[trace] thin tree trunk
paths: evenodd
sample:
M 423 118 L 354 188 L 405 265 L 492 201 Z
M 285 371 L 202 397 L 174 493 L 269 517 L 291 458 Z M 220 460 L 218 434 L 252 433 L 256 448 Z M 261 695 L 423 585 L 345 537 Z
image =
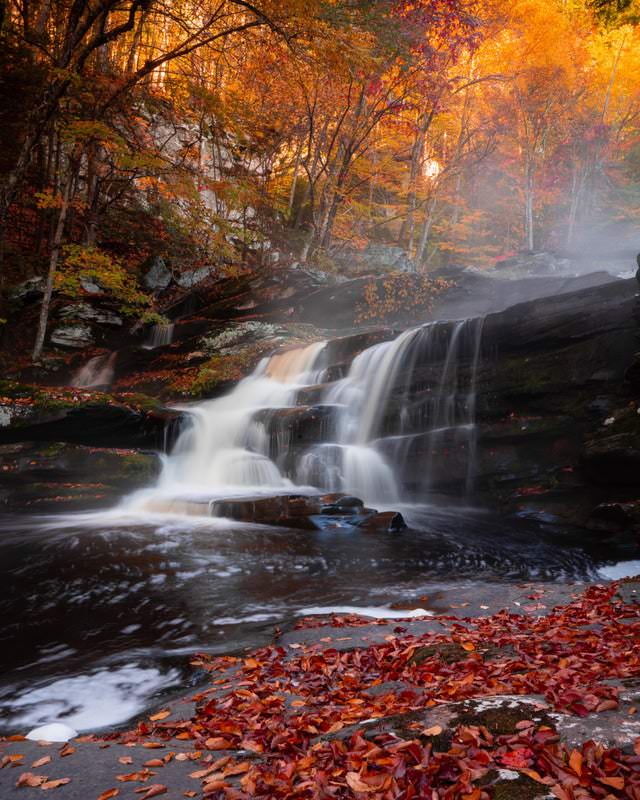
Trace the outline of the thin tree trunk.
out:
M 32 358 L 34 362 L 38 361 L 42 353 L 47 328 L 50 305 L 52 296 L 60 250 L 68 211 L 75 169 L 72 169 L 70 163 L 67 179 L 63 193 L 62 202 L 59 213 L 50 256 L 48 273 L 44 295 L 41 308 L 37 333 Z
M 434 186 L 434 192 L 433 197 L 429 205 L 424 224 L 415 260 L 416 269 L 420 270 L 424 257 L 428 242 L 433 220 L 434 214 L 437 204 L 437 195 Z
M 297 149 L 290 191 L 289 196 L 287 214 L 287 219 L 290 220 L 294 204 L 301 156 L 302 150 L 302 143 L 300 143 Z
M 534 249 L 534 173 L 533 165 L 529 163 L 526 169 L 525 206 L 525 232 L 527 249 L 532 253 Z

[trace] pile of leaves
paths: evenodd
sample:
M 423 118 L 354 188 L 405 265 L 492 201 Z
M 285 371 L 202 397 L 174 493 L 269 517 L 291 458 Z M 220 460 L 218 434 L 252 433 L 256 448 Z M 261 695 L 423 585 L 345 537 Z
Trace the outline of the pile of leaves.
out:
M 615 585 L 591 587 L 567 606 L 554 608 L 547 616 L 522 616 L 503 611 L 491 617 L 466 620 L 447 618 L 448 632 L 413 635 L 401 624 L 381 643 L 340 652 L 328 636 L 309 644 L 272 645 L 245 658 L 200 656 L 194 664 L 210 672 L 211 686 L 196 696 L 197 708 L 191 720 L 170 721 L 171 711 L 162 711 L 120 738 L 125 744 L 159 747 L 173 739 L 194 743 L 192 752 L 180 756 L 200 763 L 190 775 L 199 789 L 185 795 L 240 800 L 246 798 L 372 798 L 400 800 L 412 798 L 490 800 L 506 771 L 534 786 L 534 793 L 516 796 L 554 796 L 562 800 L 629 798 L 640 800 L 640 739 L 623 749 L 605 747 L 591 740 L 571 749 L 562 742 L 552 719 L 554 712 L 581 717 L 618 709 L 620 681 L 640 676 L 640 605 L 623 601 Z M 475 697 L 541 695 L 548 713 L 519 718 L 502 730 L 451 714 L 443 724 L 430 724 L 439 714 Z M 131 780 L 148 781 L 165 762 L 155 758 L 155 770 Z M 333 627 L 345 626 L 345 620 L 334 616 Z M 633 705 L 625 711 L 632 720 L 636 710 Z

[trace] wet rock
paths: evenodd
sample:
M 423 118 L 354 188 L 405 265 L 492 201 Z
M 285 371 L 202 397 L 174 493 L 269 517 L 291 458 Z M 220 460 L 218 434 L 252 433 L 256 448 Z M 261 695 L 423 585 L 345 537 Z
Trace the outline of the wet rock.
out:
M 611 534 L 625 533 L 634 530 L 640 530 L 640 501 L 625 503 L 601 503 L 593 510 L 587 522 L 586 527 L 591 530 Z
M 587 442 L 582 457 L 584 466 L 590 479 L 599 485 L 610 486 L 614 485 L 632 487 L 640 486 L 640 436 L 634 433 L 625 432 L 612 435 Z
M 104 395 L 105 400 L 91 399 L 84 404 L 60 401 L 46 405 L 29 407 L 28 416 L 22 415 L 13 420 L 13 424 L 0 428 L 0 444 L 24 442 L 62 442 L 99 447 L 142 448 L 164 451 L 167 426 L 180 413 L 158 409 L 146 409 L 114 402 Z
M 113 312 L 107 309 L 92 306 L 86 303 L 75 303 L 63 307 L 58 313 L 59 317 L 66 320 L 81 320 L 101 325 L 105 325 L 119 327 L 123 326 L 123 319 Z
M 46 281 L 43 277 L 33 277 L 15 286 L 10 289 L 8 295 L 10 300 L 17 300 L 25 302 L 30 302 L 40 298 L 44 293 Z
M 59 443 L 34 444 L 30 443 L 17 443 L 12 445 L 0 445 L 0 501 L 5 509 L 13 511 L 36 510 L 40 511 L 76 508 L 86 509 L 91 507 L 104 508 L 107 502 L 118 499 L 123 493 L 147 486 L 159 476 L 160 461 L 157 456 L 124 449 L 106 449 Z
M 390 511 L 376 513 L 368 517 L 358 524 L 358 527 L 368 532 L 395 533 L 405 530 L 408 527 L 401 513 Z
M 143 277 L 143 282 L 146 288 L 156 292 L 167 288 L 172 280 L 172 274 L 165 262 L 161 257 L 155 257 L 152 262 L 149 268 Z
M 91 346 L 94 342 L 92 331 L 88 325 L 79 324 L 75 325 L 57 326 L 50 335 L 50 340 L 51 344 L 67 348 L 80 349 Z
M 396 532 L 406 527 L 400 514 L 393 512 L 379 513 L 372 509 L 365 508 L 363 502 L 358 498 L 337 494 L 327 495 L 277 495 L 272 497 L 246 498 L 227 500 L 217 500 L 210 504 L 203 502 L 200 509 L 187 510 L 187 513 L 198 513 L 229 518 L 240 521 L 307 530 L 318 530 L 340 527 L 364 527 L 372 519 L 371 526 L 366 530 L 385 532 Z

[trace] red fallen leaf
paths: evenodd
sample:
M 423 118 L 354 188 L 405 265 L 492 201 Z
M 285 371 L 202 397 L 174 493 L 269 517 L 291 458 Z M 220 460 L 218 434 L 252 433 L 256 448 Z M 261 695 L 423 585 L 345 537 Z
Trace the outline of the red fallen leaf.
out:
M 119 788 L 112 788 L 105 791 L 96 799 L 98 800 L 110 800 L 115 797 L 119 795 Z
M 41 790 L 46 790 L 58 788 L 71 782 L 71 778 L 66 777 L 64 778 L 56 779 L 47 781 L 40 786 Z
M 637 738 L 634 743 L 634 751 L 636 755 L 640 756 L 640 738 Z
M 15 786 L 19 788 L 24 786 L 33 787 L 39 787 L 47 781 L 47 776 L 37 775 L 31 772 L 24 772 L 19 777 Z
M 551 788 L 552 793 L 561 800 L 572 800 L 572 797 L 558 784 L 554 784 Z
M 516 769 L 520 769 L 524 767 L 529 767 L 529 762 L 535 756 L 532 750 L 528 748 L 518 748 L 501 756 L 500 757 L 500 761 L 506 766 Z
M 148 787 L 144 787 L 135 790 L 135 793 L 139 793 L 142 794 L 141 800 L 148 800 L 151 798 L 167 793 L 167 786 L 160 784 L 153 784 Z

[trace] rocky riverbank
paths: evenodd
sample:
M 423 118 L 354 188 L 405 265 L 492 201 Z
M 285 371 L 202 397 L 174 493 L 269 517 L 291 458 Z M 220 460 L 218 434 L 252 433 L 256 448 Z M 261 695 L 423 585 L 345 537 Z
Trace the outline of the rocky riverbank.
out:
M 544 584 L 504 587 L 436 610 L 436 616 L 382 621 L 342 615 L 304 619 L 286 632 L 276 631 L 277 642 L 258 651 L 227 657 L 198 657 L 192 663 L 206 679 L 196 693 L 161 705 L 129 731 L 97 736 L 82 736 L 63 745 L 38 743 L 15 737 L 0 742 L 0 793 L 7 798 L 50 788 L 62 800 L 169 797 L 247 798 L 252 797 L 423 797 L 515 800 L 522 798 L 636 798 L 640 790 L 640 644 L 640 581 L 628 580 L 617 584 L 575 587 Z

